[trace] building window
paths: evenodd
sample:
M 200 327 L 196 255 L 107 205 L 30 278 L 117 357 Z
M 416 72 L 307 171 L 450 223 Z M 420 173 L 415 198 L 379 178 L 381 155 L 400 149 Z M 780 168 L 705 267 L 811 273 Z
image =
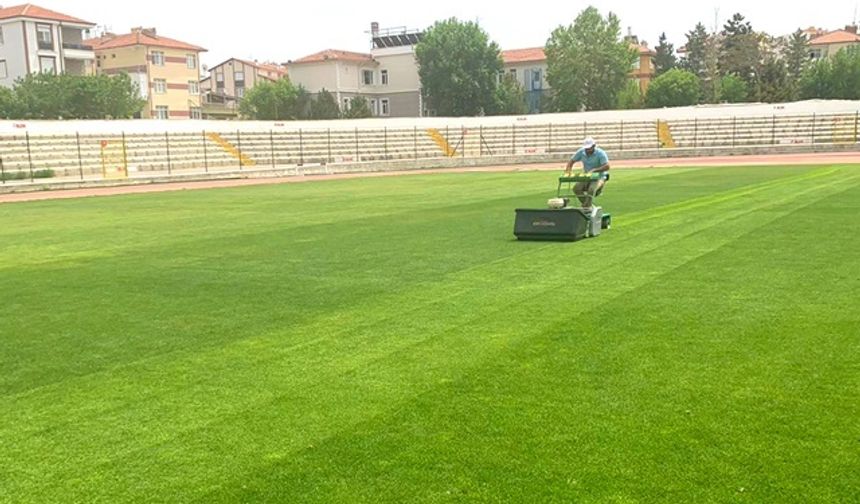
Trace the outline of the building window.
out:
M 388 85 L 389 83 L 389 78 L 388 71 L 386 70 L 381 70 L 380 74 L 381 76 L 381 84 L 384 85 Z
M 381 115 L 384 116 L 389 116 L 390 112 L 390 106 L 389 99 L 385 98 L 381 100 Z
M 197 58 L 195 54 L 187 54 L 186 58 L 187 68 L 190 69 L 196 69 L 197 67 Z
M 8 78 L 8 73 L 6 60 L 0 60 L 0 79 L 4 79 Z
M 531 90 L 538 90 L 542 89 L 542 72 L 540 68 L 532 69 L 532 83 Z
M 509 74 L 512 79 L 516 80 L 517 76 L 517 72 L 515 68 L 514 70 L 513 68 L 509 70 Z
M 236 97 L 239 98 L 243 98 L 245 94 L 245 88 L 243 87 L 237 87 L 236 90 Z
M 196 81 L 188 81 L 188 87 L 190 96 L 191 95 L 199 95 L 200 91 L 199 88 L 199 83 Z
M 0 26 L 0 45 L 4 45 L 5 43 L 4 35 L 2 26 Z
M 373 85 L 373 73 L 375 73 L 371 70 L 363 70 L 362 75 L 362 81 L 364 85 Z
M 371 113 L 374 117 L 379 115 L 378 107 L 378 103 L 376 99 L 371 99 L 370 102 L 370 107 Z
M 37 32 L 37 36 L 38 44 L 39 49 L 48 50 L 54 50 L 53 37 L 53 33 L 52 26 L 50 25 L 37 24 L 36 28 Z
M 165 79 L 154 79 L 153 83 L 154 93 L 157 94 L 165 94 L 167 91 L 167 85 Z
M 155 109 L 155 118 L 158 119 L 169 119 L 169 110 L 167 106 L 156 106 Z
M 202 112 L 200 107 L 191 107 L 190 110 L 190 118 L 193 119 L 202 119 Z
M 224 79 L 224 74 L 222 73 L 216 73 L 216 81 L 222 83 L 223 83 Z
M 56 68 L 56 61 L 54 57 L 39 56 L 41 57 L 39 59 L 41 72 L 46 73 L 50 73 L 55 74 L 57 73 Z
M 348 98 L 343 98 L 342 103 L 342 110 L 345 111 L 349 110 L 350 108 L 350 99 Z
M 164 52 L 158 51 L 153 51 L 151 56 L 152 58 L 152 64 L 155 66 L 165 66 L 165 57 Z
M 234 74 L 234 81 L 238 83 L 239 82 L 244 82 L 245 78 L 244 73 L 243 71 L 235 71 Z

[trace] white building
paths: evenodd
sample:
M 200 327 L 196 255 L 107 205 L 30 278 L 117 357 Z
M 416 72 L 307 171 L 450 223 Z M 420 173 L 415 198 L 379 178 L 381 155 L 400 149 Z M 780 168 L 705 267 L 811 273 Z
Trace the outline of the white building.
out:
M 16 80 L 28 74 L 41 72 L 62 73 L 85 75 L 93 73 L 94 51 L 83 44 L 85 33 L 96 24 L 30 4 L 11 7 L 0 8 L 0 84 L 11 88 Z
M 425 114 L 422 103 L 420 82 L 414 48 L 423 34 L 415 30 L 397 29 L 380 31 L 377 24 L 373 22 L 371 34 L 373 46 L 369 54 L 329 49 L 287 63 L 289 77 L 293 83 L 302 85 L 313 95 L 324 89 L 333 94 L 343 110 L 348 109 L 351 98 L 364 97 L 368 101 L 373 116 L 384 117 L 419 117 Z

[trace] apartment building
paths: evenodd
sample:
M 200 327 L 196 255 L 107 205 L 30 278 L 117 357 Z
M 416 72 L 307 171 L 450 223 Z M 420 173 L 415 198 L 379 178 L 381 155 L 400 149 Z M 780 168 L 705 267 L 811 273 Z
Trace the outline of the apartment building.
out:
M 247 92 L 261 82 L 271 82 L 288 76 L 286 67 L 273 63 L 259 63 L 236 58 L 231 58 L 207 70 L 210 74 L 200 81 L 202 100 L 203 114 L 204 118 L 223 119 L 236 118 L 238 114 L 238 104 Z
M 859 28 L 855 25 L 851 25 L 842 30 L 837 30 L 825 33 L 813 38 L 809 41 L 810 57 L 814 59 L 826 58 L 834 56 L 840 49 L 857 46 L 860 46 L 860 36 L 857 32 Z
M 428 113 L 424 110 L 417 64 L 413 49 L 423 36 L 422 32 L 403 28 L 380 30 L 377 23 L 372 23 L 371 30 L 372 47 L 369 53 L 363 53 L 331 49 L 324 50 L 286 63 L 292 83 L 303 85 L 313 95 L 325 89 L 333 94 L 343 109 L 347 109 L 352 98 L 361 96 L 368 100 L 373 115 L 380 117 L 420 117 Z
M 503 75 L 513 77 L 523 88 L 530 113 L 539 113 L 541 109 L 541 102 L 548 95 L 550 87 L 546 79 L 547 65 L 546 55 L 542 46 L 533 48 L 517 49 L 501 51 L 504 65 Z M 636 81 L 642 93 L 646 92 L 650 82 L 654 77 L 656 71 L 653 59 L 657 53 L 633 37 L 629 42 L 631 48 L 637 51 L 637 58 L 634 62 L 630 71 L 630 78 Z
M 10 7 L 0 8 L 0 85 L 12 87 L 16 80 L 29 74 L 43 72 L 87 75 L 92 73 L 95 56 L 92 49 L 84 45 L 85 36 L 95 24 L 75 17 L 30 4 L 26 4 Z
M 96 54 L 96 71 L 107 76 L 126 72 L 139 87 L 141 96 L 147 103 L 140 115 L 143 118 L 168 119 L 202 119 L 200 88 L 200 53 L 207 51 L 202 47 L 159 35 L 154 28 L 133 28 L 130 33 L 118 35 L 109 33 L 96 39 L 87 40 Z

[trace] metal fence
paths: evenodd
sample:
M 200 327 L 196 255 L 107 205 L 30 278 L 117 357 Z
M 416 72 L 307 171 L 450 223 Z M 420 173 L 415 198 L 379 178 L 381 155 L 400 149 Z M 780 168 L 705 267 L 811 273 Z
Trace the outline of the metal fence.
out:
M 147 177 L 185 173 L 205 173 L 274 169 L 294 169 L 296 173 L 327 172 L 329 166 L 375 163 L 386 161 L 503 156 L 541 156 L 574 152 L 585 136 L 592 136 L 605 148 L 612 151 L 660 151 L 666 149 L 718 149 L 748 147 L 801 145 L 814 146 L 857 143 L 860 111 L 849 114 L 737 117 L 679 120 L 556 123 L 470 127 L 341 129 L 231 130 L 129 134 L 121 131 L 99 134 L 31 135 L 0 135 L 0 178 L 3 184 L 36 182 L 43 178 L 87 180 L 115 176 L 114 167 L 126 168 L 121 176 Z

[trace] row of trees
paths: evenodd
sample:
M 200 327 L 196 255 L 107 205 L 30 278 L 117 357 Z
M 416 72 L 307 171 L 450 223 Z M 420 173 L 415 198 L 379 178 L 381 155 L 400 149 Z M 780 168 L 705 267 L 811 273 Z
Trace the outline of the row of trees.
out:
M 723 27 L 720 32 L 709 33 L 700 22 L 686 36 L 686 57 L 680 62 L 675 54 L 673 45 L 668 42 L 663 34 L 655 51 L 656 79 L 652 82 L 645 104 L 649 106 L 673 106 L 705 103 L 758 101 L 763 102 L 780 102 L 814 98 L 837 99 L 860 99 L 860 50 L 853 48 L 844 49 L 830 59 L 810 60 L 810 50 L 806 35 L 800 30 L 785 38 L 772 37 L 763 32 L 757 32 L 741 14 L 735 14 Z
M 314 97 L 301 85 L 296 86 L 289 79 L 285 78 L 277 81 L 260 83 L 248 91 L 240 103 L 240 112 L 243 116 L 259 120 L 320 120 L 344 118 L 363 118 L 371 116 L 370 106 L 365 98 L 361 97 L 352 98 L 348 110 L 341 110 L 334 96 L 328 91 L 324 89 Z
M 0 117 L 11 119 L 80 119 L 131 118 L 143 109 L 145 101 L 140 99 L 137 87 L 126 74 L 111 77 L 106 75 L 90 76 L 78 76 L 63 74 L 40 73 L 29 75 L 17 81 L 13 88 L 0 87 Z
M 780 102 L 811 98 L 860 99 L 860 49 L 840 51 L 835 57 L 814 62 L 810 59 L 808 41 L 801 30 L 783 39 L 754 30 L 741 14 L 735 14 L 719 32 L 710 33 L 701 22 L 686 34 L 686 57 L 681 61 L 663 33 L 655 50 L 656 77 L 644 95 L 628 75 L 639 54 L 621 34 L 619 18 L 611 12 L 604 18 L 596 8 L 588 7 L 579 14 L 571 25 L 555 28 L 546 44 L 547 80 L 553 92 L 543 105 L 546 111 L 569 111 L 690 105 L 700 103 L 741 102 L 751 101 Z M 429 103 L 442 115 L 490 115 L 496 113 L 517 113 L 525 108 L 524 93 L 518 83 L 506 80 L 500 83 L 495 78 L 502 66 L 498 47 L 477 24 L 451 19 L 434 24 L 416 49 L 422 85 Z

